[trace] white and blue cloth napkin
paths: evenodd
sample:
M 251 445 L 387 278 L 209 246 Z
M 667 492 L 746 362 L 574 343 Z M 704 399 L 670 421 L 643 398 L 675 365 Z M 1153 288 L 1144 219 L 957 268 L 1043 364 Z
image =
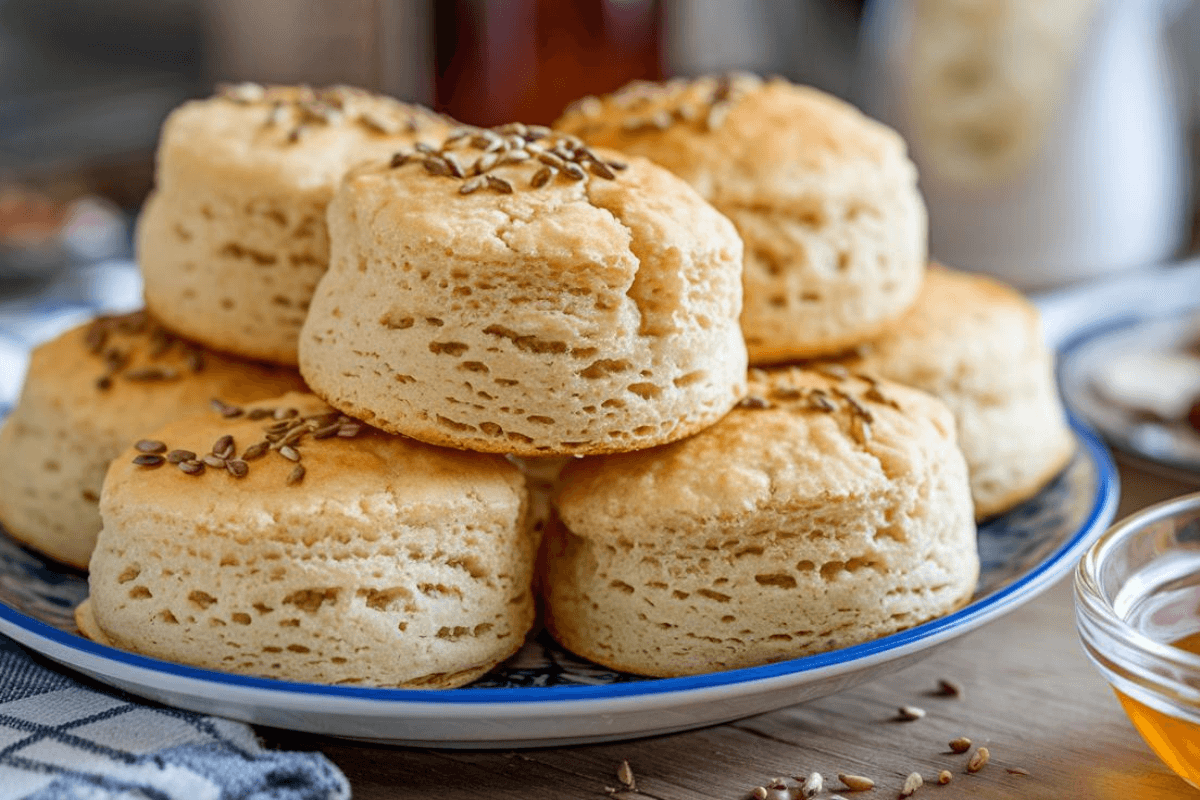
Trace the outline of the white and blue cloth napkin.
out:
M 260 747 L 249 725 L 145 703 L 118 692 L 93 688 L 38 662 L 8 638 L 0 636 L 0 797 L 41 800 L 348 800 L 350 787 L 338 769 L 322 754 L 268 751 Z
M 347 778 L 322 754 L 263 750 L 249 725 L 153 704 L 73 678 L 47 662 L 37 659 L 6 637 L 0 636 L 0 800 L 285 800 L 341 800 L 351 797 Z M 101 313 L 125 312 L 141 307 L 141 282 L 135 266 L 129 261 L 112 261 L 66 271 L 47 284 L 17 286 L 0 297 L 0 416 L 17 397 L 29 348 Z

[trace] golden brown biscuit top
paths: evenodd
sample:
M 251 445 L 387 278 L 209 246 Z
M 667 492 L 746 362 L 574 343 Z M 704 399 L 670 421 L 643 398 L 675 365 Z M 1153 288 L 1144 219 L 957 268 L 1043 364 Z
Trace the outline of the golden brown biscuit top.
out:
M 941 447 L 955 439 L 953 418 L 943 404 L 927 394 L 866 375 L 851 373 L 835 365 L 817 371 L 792 368 L 769 371 L 751 369 L 748 396 L 719 423 L 693 437 L 658 448 L 626 454 L 581 459 L 568 465 L 560 476 L 557 504 L 566 526 L 581 535 L 641 539 L 659 537 L 661 531 L 695 528 L 709 531 L 754 511 L 862 500 L 891 491 L 897 478 L 927 472 L 931 441 Z
M 1037 308 L 1020 293 L 1008 285 L 984 275 L 949 269 L 931 262 L 916 305 L 895 325 L 895 331 L 888 334 L 920 341 L 923 349 L 941 351 L 983 337 L 1009 338 L 1019 335 L 1023 337 L 1038 334 L 1040 322 Z
M 173 111 L 164 124 L 159 151 L 159 183 L 181 176 L 194 177 L 207 175 L 209 180 L 251 176 L 301 188 L 325 188 L 331 191 L 350 166 L 417 141 L 434 141 L 443 137 L 452 122 L 428 109 L 350 87 L 338 86 L 322 89 L 299 86 L 264 86 L 250 82 L 222 88 L 210 98 L 188 102 Z
M 141 383 L 151 385 L 179 380 L 183 375 L 203 372 L 212 355 L 199 345 L 177 338 L 143 310 L 126 314 L 102 316 L 63 336 L 72 361 L 77 361 L 84 352 L 96 363 L 89 368 L 81 366 L 81 370 L 64 373 L 70 375 L 95 374 L 94 386 L 98 392 L 110 392 L 117 383 Z
M 145 403 L 171 405 L 177 402 L 181 392 L 225 391 L 242 384 L 248 392 L 236 392 L 234 400 L 252 395 L 255 384 L 275 383 L 278 391 L 303 385 L 296 370 L 232 358 L 173 335 L 144 310 L 126 314 L 101 316 L 35 348 L 25 391 L 41 385 L 57 405 L 89 405 L 110 414 L 128 406 L 133 414 L 145 413 Z
M 615 288 L 624 294 L 636 280 L 661 282 L 653 309 L 647 303 L 643 328 L 658 329 L 660 316 L 670 317 L 684 303 L 740 303 L 740 291 L 730 297 L 692 298 L 686 295 L 692 284 L 711 282 L 714 271 L 721 275 L 740 274 L 743 246 L 732 224 L 678 177 L 648 161 L 584 147 L 578 140 L 547 133 L 547 129 L 507 127 L 490 131 L 463 129 L 437 147 L 403 151 L 389 162 L 373 162 L 350 171 L 330 206 L 331 227 L 338 220 L 359 220 L 355 228 L 371 250 L 386 252 L 398 261 L 421 261 L 423 267 L 465 273 L 471 268 L 520 269 L 528 293 L 546 292 L 548 300 L 566 291 L 602 293 Z
M 1009 396 L 1016 391 L 1026 391 L 1028 380 L 1042 380 L 1035 366 L 1050 357 L 1043 337 L 1037 308 L 1016 290 L 989 277 L 955 270 L 931 264 L 915 305 L 874 340 L 858 347 L 857 356 L 846 363 L 885 373 L 892 379 L 917 385 L 930 392 L 953 395 L 966 394 Z
M 478 193 L 506 195 L 524 191 L 540 190 L 549 195 L 562 187 L 598 180 L 614 181 L 628 168 L 627 159 L 616 153 L 592 149 L 577 137 L 542 126 L 512 123 L 488 129 L 468 126 L 457 126 L 435 145 L 417 141 L 412 148 L 400 148 L 386 165 L 363 165 L 355 174 L 399 170 L 398 174 L 419 181 L 422 175 L 451 180 L 432 181 L 444 189 L 451 185 L 460 196 Z
M 676 126 L 710 132 L 718 130 L 724 123 L 728 112 L 748 94 L 762 89 L 764 81 L 756 75 L 748 73 L 729 73 L 692 79 L 676 78 L 663 82 L 636 80 L 604 97 L 588 96 L 571 104 L 554 127 L 589 139 L 604 132 L 611 134 L 620 131 L 630 137 L 668 130 Z
M 521 508 L 525 482 L 518 469 L 502 457 L 439 448 L 383 432 L 338 413 L 312 394 L 291 393 L 275 399 L 242 406 L 217 402 L 213 412 L 172 422 L 134 445 L 113 461 L 105 481 L 100 510 L 140 506 L 176 519 L 196 515 L 215 516 L 211 533 L 234 536 L 240 516 L 281 513 L 318 515 L 332 510 L 357 517 L 394 515 L 403 505 L 403 526 L 432 522 L 448 513 L 476 511 L 489 517 Z
M 554 124 L 557 129 L 578 136 L 590 144 L 650 158 L 688 181 L 713 203 L 792 196 L 799 190 L 796 183 L 811 173 L 830 171 L 848 163 L 863 162 L 874 165 L 907 164 L 903 140 L 889 128 L 863 115 L 854 107 L 823 92 L 776 78 L 766 81 L 752 75 L 738 74 L 654 83 L 637 81 L 609 96 L 579 100 Z

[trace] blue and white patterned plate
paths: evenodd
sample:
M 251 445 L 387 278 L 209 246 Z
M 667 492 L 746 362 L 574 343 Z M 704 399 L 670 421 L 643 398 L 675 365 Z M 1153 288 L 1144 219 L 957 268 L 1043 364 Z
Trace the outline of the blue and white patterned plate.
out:
M 659 734 L 736 719 L 837 692 L 920 659 L 939 646 L 1022 605 L 1064 575 L 1113 518 L 1118 484 L 1109 455 L 1090 432 L 1077 425 L 1078 453 L 1065 472 L 1033 500 L 980 528 L 982 572 L 974 601 L 956 613 L 879 640 L 823 654 L 764 666 L 684 678 L 654 680 L 616 673 L 567 654 L 541 636 L 506 663 L 468 688 L 425 691 L 303 684 L 223 674 L 134 655 L 89 642 L 76 634 L 71 611 L 87 592 L 85 576 L 25 551 L 0 531 L 0 631 L 61 664 L 132 693 L 176 706 L 282 728 L 388 742 L 446 747 L 500 747 L 565 744 Z M 23 375 L 29 347 L 98 312 L 127 310 L 140 304 L 140 279 L 134 263 L 114 261 L 67 273 L 32 296 L 0 299 L 0 418 L 14 400 Z M 1070 296 L 1042 300 L 1044 317 L 1056 343 L 1110 301 Z M 1156 284 L 1139 293 L 1125 286 L 1099 287 L 1120 299 L 1166 296 L 1195 297 L 1187 287 L 1164 291 Z M 1164 277 L 1200 281 L 1200 273 L 1176 271 Z
M 1024 604 L 1068 572 L 1085 549 L 1111 523 L 1117 499 L 1117 478 L 1109 455 L 1093 434 L 1077 424 L 1078 452 L 1064 472 L 1034 499 L 980 527 L 982 571 L 974 601 L 956 613 L 878 640 L 822 654 L 763 666 L 682 678 L 650 679 L 615 672 L 568 655 L 543 634 L 527 644 L 517 655 L 469 687 L 449 690 L 382 689 L 297 683 L 219 673 L 135 655 L 90 642 L 76 634 L 71 610 L 87 593 L 85 576 L 38 557 L 0 533 L 0 631 L 39 653 L 102 682 L 166 704 L 280 728 L 399 744 L 481 748 L 572 744 L 661 734 L 745 717 L 837 692 L 918 660 L 945 643 Z

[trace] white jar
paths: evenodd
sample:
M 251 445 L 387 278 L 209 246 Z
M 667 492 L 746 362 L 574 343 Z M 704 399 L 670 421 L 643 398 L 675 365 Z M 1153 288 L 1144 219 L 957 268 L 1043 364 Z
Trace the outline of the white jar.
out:
M 856 95 L 865 112 L 897 128 L 908 139 L 930 215 L 930 255 L 957 268 L 988 272 L 1025 289 L 1050 287 L 1172 259 L 1187 241 L 1190 226 L 1189 199 L 1190 176 L 1174 70 L 1167 55 L 1164 32 L 1173 0 L 879 0 L 870 6 L 861 37 Z

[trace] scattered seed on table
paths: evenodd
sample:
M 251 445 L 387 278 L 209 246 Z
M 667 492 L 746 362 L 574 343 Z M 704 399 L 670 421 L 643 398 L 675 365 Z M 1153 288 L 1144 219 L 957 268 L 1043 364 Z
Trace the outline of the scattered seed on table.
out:
M 907 798 L 914 794 L 924 783 L 922 776 L 916 772 L 912 772 L 906 778 L 899 796 L 902 798 Z
M 977 773 L 987 764 L 990 758 L 990 750 L 986 747 L 979 747 L 971 757 L 967 765 L 967 772 L 972 773 Z
M 865 791 L 874 788 L 875 783 L 872 779 L 862 776 L 838 773 L 838 779 L 851 791 Z
M 631 789 L 635 788 L 636 784 L 633 772 L 627 760 L 622 760 L 618 766 L 617 771 L 617 776 L 620 782 L 625 786 Z

